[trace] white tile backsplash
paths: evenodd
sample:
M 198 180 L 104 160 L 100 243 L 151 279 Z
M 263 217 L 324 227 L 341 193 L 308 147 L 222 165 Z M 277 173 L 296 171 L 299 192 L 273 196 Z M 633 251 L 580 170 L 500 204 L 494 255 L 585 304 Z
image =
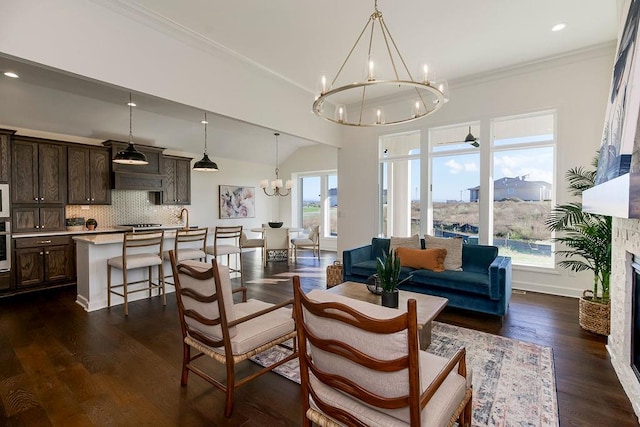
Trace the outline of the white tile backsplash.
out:
M 98 224 L 98 228 L 109 228 L 121 224 L 146 223 L 157 223 L 165 225 L 178 225 L 183 223 L 178 218 L 182 206 L 157 205 L 153 203 L 154 194 L 146 191 L 124 190 L 112 190 L 112 205 L 91 205 L 87 206 L 77 205 L 67 205 L 66 210 L 66 218 L 77 217 L 84 217 L 85 221 L 89 218 L 94 218 Z

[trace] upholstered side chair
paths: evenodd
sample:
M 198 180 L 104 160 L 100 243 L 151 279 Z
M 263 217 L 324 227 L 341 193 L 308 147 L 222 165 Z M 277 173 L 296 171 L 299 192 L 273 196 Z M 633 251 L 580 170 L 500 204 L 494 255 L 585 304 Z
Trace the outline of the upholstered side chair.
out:
M 319 244 L 320 236 L 320 230 L 319 225 L 314 225 L 310 227 L 310 231 L 308 235 L 291 239 L 291 244 L 293 248 L 294 252 L 294 261 L 297 261 L 297 253 L 298 249 L 311 249 L 313 257 L 318 256 L 316 257 L 320 258 L 320 248 Z

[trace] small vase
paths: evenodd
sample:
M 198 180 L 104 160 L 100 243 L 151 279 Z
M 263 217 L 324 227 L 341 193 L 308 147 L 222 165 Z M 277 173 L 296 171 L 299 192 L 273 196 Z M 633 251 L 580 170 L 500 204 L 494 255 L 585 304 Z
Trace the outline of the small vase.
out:
M 393 308 L 398 308 L 399 302 L 399 293 L 397 289 L 393 291 L 389 291 L 383 290 L 381 294 L 381 305 L 386 307 Z

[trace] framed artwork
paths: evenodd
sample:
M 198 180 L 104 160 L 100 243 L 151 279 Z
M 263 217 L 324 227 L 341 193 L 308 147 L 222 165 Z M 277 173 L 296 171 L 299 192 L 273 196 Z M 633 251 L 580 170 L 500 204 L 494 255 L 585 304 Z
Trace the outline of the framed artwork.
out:
M 624 27 L 617 49 L 608 100 L 595 184 L 600 184 L 629 172 L 634 148 L 636 138 L 636 131 L 638 119 L 638 110 L 640 106 L 640 75 L 639 52 L 638 27 L 640 16 L 640 0 L 631 0 Z
M 255 187 L 236 186 L 228 185 L 219 185 L 219 219 L 244 218 L 251 218 L 255 217 Z

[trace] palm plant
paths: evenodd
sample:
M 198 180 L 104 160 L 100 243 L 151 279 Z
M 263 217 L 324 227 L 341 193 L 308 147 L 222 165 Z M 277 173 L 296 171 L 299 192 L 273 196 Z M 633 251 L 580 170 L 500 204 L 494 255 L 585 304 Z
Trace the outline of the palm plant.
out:
M 557 264 L 564 268 L 577 272 L 590 270 L 594 273 L 593 296 L 594 301 L 605 303 L 609 301 L 609 291 L 611 268 L 611 254 L 612 220 L 610 216 L 586 213 L 582 211 L 582 205 L 579 201 L 566 204 L 556 205 L 545 222 L 548 229 L 562 234 L 552 240 L 564 245 L 567 249 L 555 251 L 557 254 L 566 258 Z M 576 167 L 567 171 L 566 176 L 571 194 L 575 196 L 581 196 L 583 191 L 594 186 L 596 171 L 580 167 Z M 592 165 L 597 169 L 598 157 L 593 160 Z

